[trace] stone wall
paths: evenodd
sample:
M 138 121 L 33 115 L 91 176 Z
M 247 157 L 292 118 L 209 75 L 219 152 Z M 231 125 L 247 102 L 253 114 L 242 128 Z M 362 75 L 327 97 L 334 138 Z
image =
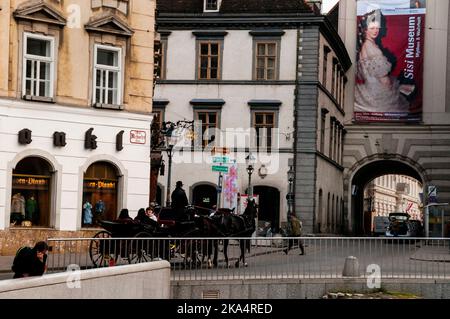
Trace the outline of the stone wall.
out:
M 85 229 L 78 231 L 63 231 L 40 228 L 31 229 L 17 228 L 12 228 L 5 230 L 0 230 L 0 256 L 8 256 L 16 254 L 17 249 L 23 246 L 33 246 L 37 241 L 46 240 L 49 238 L 90 238 L 103 229 L 94 228 L 90 229 Z

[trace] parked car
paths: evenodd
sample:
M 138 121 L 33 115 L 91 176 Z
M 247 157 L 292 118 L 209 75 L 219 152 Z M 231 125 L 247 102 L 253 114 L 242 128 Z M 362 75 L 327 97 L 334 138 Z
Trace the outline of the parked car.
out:
M 389 214 L 389 225 L 385 235 L 388 237 L 411 237 L 411 228 L 409 220 L 410 219 L 410 215 L 406 213 L 400 212 L 394 212 Z
M 390 223 L 388 216 L 376 216 L 375 215 L 373 225 L 374 223 L 373 230 L 373 235 L 376 236 L 383 236 L 385 235 Z

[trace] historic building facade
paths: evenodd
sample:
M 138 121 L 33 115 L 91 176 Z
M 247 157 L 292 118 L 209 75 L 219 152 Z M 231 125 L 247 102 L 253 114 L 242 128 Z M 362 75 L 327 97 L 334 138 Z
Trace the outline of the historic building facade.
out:
M 347 133 L 344 142 L 343 167 L 344 165 L 344 190 L 346 230 L 351 233 L 363 233 L 363 225 L 364 189 L 368 182 L 377 177 L 389 174 L 405 175 L 418 180 L 423 187 L 425 195 L 424 201 L 425 207 L 430 203 L 443 204 L 450 202 L 450 109 L 448 73 L 449 57 L 449 26 L 450 9 L 448 1 L 427 0 L 426 5 L 423 71 L 423 95 L 421 120 L 413 123 L 363 123 L 355 121 L 354 112 L 354 95 L 356 80 L 355 76 L 357 25 L 357 0 L 341 0 L 339 11 L 339 32 L 349 52 L 355 52 L 351 57 L 353 65 L 347 74 L 348 82 L 346 89 L 345 116 L 345 126 Z M 450 207 L 443 205 L 445 212 L 444 224 L 450 222 Z M 431 217 L 432 211 L 430 211 L 430 220 L 441 220 Z M 426 2 L 419 2 L 420 7 Z M 429 193 L 435 188 L 434 194 Z M 425 223 L 428 216 L 424 216 Z M 413 29 L 409 32 L 417 32 Z
M 74 1 L 68 2 L 49 0 L 31 1 L 11 0 L 0 3 L 0 141 L 0 254 L 14 251 L 14 247 L 49 237 L 87 235 L 95 224 L 96 218 L 114 220 L 120 209 L 127 206 L 132 213 L 148 205 L 149 189 L 150 126 L 152 115 L 154 15 L 156 3 L 152 0 Z
M 316 7 L 300 1 L 241 1 L 233 0 L 211 1 L 177 1 L 163 0 L 158 2 L 157 25 L 161 43 L 161 74 L 155 89 L 154 109 L 160 116 L 161 121 L 195 120 L 197 125 L 189 135 L 194 141 L 184 139 L 177 147 L 184 147 L 183 153 L 174 155 L 172 167 L 172 186 L 176 180 L 182 180 L 193 204 L 212 208 L 221 199 L 220 206 L 237 207 L 232 195 L 238 193 L 245 194 L 249 183 L 246 159 L 250 155 L 255 157 L 254 171 L 250 178 L 254 193 L 259 199 L 259 220 L 269 222 L 275 229 L 286 221 L 288 206 L 286 196 L 290 191 L 287 173 L 291 167 L 296 171 L 292 184 L 295 200 L 292 210 L 302 219 L 305 232 L 319 231 L 324 232 L 338 231 L 342 225 L 343 192 L 342 188 L 343 168 L 342 164 L 344 128 L 344 90 L 346 83 L 345 73 L 350 66 L 350 59 L 337 33 L 326 17 L 320 15 Z M 213 171 L 212 166 L 221 166 L 213 161 L 212 151 L 226 148 L 225 157 L 236 160 L 236 164 L 227 164 L 231 173 L 223 174 L 223 185 L 217 171 Z M 159 201 L 164 204 L 168 177 L 159 177 Z M 167 154 L 163 152 L 166 171 L 168 162 Z M 217 189 L 222 190 L 221 197 L 217 196 Z

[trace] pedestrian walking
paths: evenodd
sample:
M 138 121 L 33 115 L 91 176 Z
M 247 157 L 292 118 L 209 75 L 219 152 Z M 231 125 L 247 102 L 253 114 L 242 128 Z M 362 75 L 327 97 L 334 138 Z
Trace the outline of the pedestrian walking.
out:
M 288 215 L 288 236 L 291 237 L 301 237 L 301 235 L 302 223 L 294 213 L 292 213 Z M 289 239 L 288 242 L 288 248 L 284 249 L 285 254 L 288 254 L 288 251 L 294 246 L 294 242 L 297 241 L 300 249 L 300 254 L 298 255 L 304 255 L 305 253 L 304 246 L 302 240 L 298 239 L 297 240 L 293 239 Z

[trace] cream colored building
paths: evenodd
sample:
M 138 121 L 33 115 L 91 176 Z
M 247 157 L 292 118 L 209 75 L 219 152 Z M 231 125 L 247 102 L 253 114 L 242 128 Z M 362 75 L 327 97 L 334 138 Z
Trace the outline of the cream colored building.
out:
M 150 124 L 152 120 L 153 56 L 155 0 L 70 0 L 66 1 L 52 0 L 2 0 L 0 6 L 0 158 L 0 254 L 12 251 L 15 246 L 50 237 L 73 235 L 81 236 L 91 232 L 96 218 L 115 219 L 119 210 L 126 207 L 132 216 L 141 207 L 148 205 L 149 189 Z M 92 213 L 94 221 L 89 219 Z
M 416 180 L 408 176 L 398 175 L 384 175 L 373 180 L 366 188 L 364 196 L 365 202 L 365 213 L 370 215 L 371 219 L 377 216 L 389 216 L 389 213 L 396 212 L 407 212 L 411 217 L 411 219 L 423 221 L 423 217 L 420 196 L 419 194 L 423 192 L 423 189 L 420 183 Z

